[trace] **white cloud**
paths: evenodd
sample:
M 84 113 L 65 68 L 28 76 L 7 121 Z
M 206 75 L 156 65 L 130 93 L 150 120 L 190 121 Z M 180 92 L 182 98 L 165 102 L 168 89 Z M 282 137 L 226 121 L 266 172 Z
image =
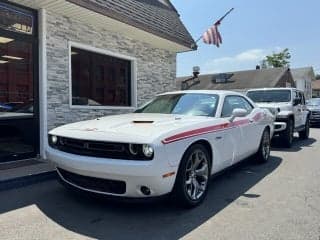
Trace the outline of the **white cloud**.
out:
M 256 65 L 260 63 L 265 57 L 265 56 L 283 49 L 279 47 L 275 47 L 274 49 L 250 49 L 233 56 L 224 57 L 215 59 L 209 60 L 204 64 L 203 68 L 202 73 L 215 73 L 233 71 L 243 70 L 250 69 L 254 69 Z

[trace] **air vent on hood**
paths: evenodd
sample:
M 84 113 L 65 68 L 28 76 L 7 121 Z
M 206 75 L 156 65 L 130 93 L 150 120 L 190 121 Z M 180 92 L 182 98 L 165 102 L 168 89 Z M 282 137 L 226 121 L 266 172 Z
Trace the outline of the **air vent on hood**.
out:
M 154 122 L 155 121 L 151 121 L 145 120 L 146 121 L 140 120 L 136 120 L 134 121 L 133 122 L 133 123 L 138 124 L 150 124 Z

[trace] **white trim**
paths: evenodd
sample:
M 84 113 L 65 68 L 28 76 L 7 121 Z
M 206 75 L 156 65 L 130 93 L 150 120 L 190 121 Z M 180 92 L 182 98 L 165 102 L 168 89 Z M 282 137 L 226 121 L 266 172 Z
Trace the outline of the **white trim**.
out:
M 69 75 L 69 107 L 72 109 L 92 109 L 92 110 L 96 109 L 101 110 L 134 110 L 137 106 L 137 58 L 129 56 L 109 51 L 109 50 L 98 48 L 77 42 L 69 41 L 68 46 L 69 55 L 68 53 Z M 72 47 L 78 48 L 84 50 L 101 54 L 119 58 L 127 60 L 131 62 L 131 99 L 131 106 L 90 106 L 72 105 L 72 83 L 71 50 Z
M 48 139 L 47 135 L 48 129 L 47 106 L 47 62 L 46 39 L 46 9 L 40 9 L 38 13 L 39 39 L 39 110 L 40 144 L 40 156 L 44 159 L 46 159 L 46 150 L 48 146 Z

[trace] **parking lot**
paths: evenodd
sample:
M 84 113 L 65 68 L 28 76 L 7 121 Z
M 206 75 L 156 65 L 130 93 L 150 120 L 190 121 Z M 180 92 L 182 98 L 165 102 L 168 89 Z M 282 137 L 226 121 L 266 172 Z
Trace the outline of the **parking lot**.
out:
M 162 200 L 143 202 L 116 202 L 73 194 L 66 190 L 55 181 L 49 181 L 17 189 L 1 192 L 0 199 L 0 239 L 149 239 L 257 239 L 286 239 L 320 240 L 320 128 L 312 128 L 310 139 L 303 141 L 296 139 L 291 149 L 282 149 L 278 141 L 274 141 L 272 155 L 268 164 L 260 165 L 247 161 L 219 176 L 212 180 L 207 199 L 200 207 L 189 210 L 182 210 L 170 205 L 168 201 Z

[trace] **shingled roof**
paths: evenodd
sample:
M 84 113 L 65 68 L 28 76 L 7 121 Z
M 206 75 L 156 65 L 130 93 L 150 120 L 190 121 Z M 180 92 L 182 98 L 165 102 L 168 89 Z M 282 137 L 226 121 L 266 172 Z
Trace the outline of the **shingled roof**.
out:
M 109 17 L 140 29 L 189 48 L 196 48 L 196 45 L 192 37 L 183 24 L 177 11 L 169 0 L 67 0 L 67 1 L 90 10 Z
M 268 69 L 251 70 L 232 72 L 224 73 L 224 75 L 229 75 L 230 78 L 225 82 L 221 83 L 217 83 L 217 79 L 221 78 L 221 73 L 217 74 L 200 75 L 199 77 L 200 83 L 193 86 L 189 89 L 202 90 L 239 90 L 244 90 L 254 88 L 259 88 L 282 87 L 286 87 L 286 82 L 279 84 L 280 80 L 285 77 L 287 78 L 283 79 L 289 81 L 294 87 L 294 83 L 289 68 L 272 68 Z M 189 77 L 178 77 L 176 82 L 178 90 L 179 88 L 180 90 L 182 81 Z

